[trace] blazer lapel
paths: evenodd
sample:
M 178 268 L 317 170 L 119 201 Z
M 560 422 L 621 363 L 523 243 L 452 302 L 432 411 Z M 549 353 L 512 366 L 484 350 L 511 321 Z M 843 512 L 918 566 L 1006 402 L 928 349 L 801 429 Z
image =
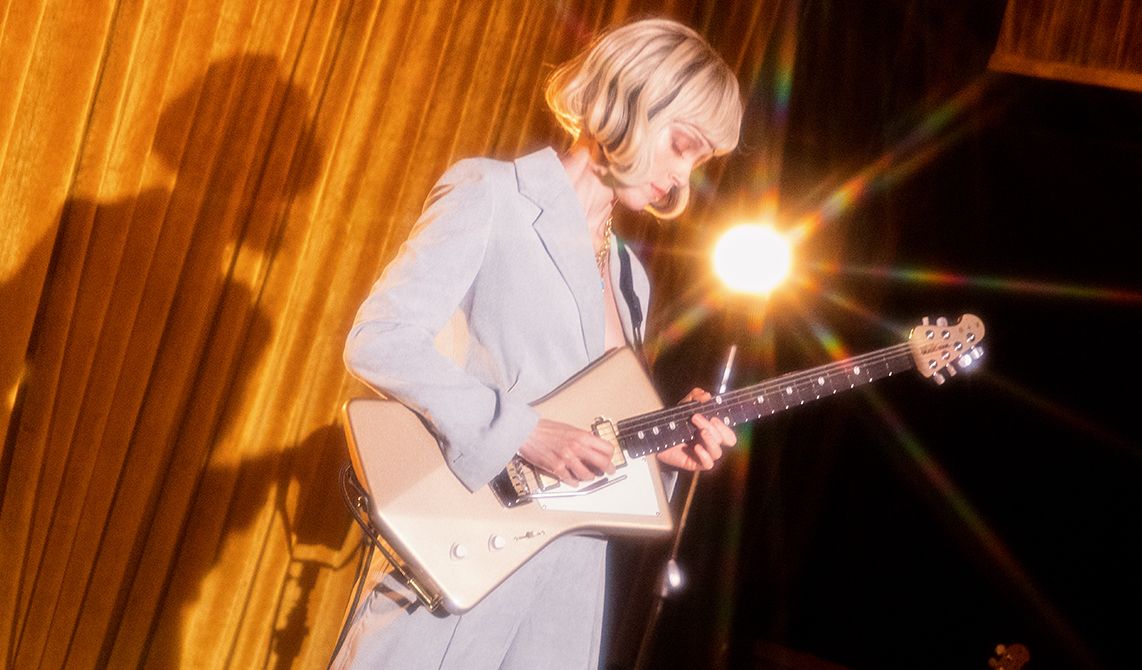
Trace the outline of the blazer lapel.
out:
M 520 193 L 535 203 L 542 210 L 532 226 L 569 289 L 578 307 L 585 351 L 589 360 L 594 360 L 604 353 L 604 320 L 601 281 L 593 261 L 594 256 L 581 206 L 554 151 L 548 148 L 515 160 Z

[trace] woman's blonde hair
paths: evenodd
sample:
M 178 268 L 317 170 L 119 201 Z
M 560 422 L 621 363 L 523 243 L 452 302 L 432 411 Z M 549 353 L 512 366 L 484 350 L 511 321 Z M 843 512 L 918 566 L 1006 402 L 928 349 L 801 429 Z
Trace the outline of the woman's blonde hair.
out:
M 662 19 L 648 19 L 627 24 L 601 34 L 579 55 L 557 68 L 548 80 L 545 97 L 558 122 L 576 140 L 584 136 L 597 143 L 612 177 L 623 184 L 639 183 L 649 178 L 655 138 L 662 127 L 678 120 L 694 126 L 710 144 L 716 156 L 727 153 L 737 145 L 743 106 L 738 83 L 731 69 L 699 34 L 678 22 Z M 681 185 L 662 209 L 650 208 L 659 216 L 666 218 L 679 215 L 688 202 L 688 185 Z

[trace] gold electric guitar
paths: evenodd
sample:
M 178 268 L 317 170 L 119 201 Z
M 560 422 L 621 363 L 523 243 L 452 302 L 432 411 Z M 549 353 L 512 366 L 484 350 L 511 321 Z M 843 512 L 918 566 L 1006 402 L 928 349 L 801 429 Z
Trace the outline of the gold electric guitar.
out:
M 418 415 L 396 402 L 379 398 L 352 398 L 343 408 L 353 470 L 369 497 L 369 516 L 388 558 L 429 610 L 442 606 L 452 614 L 467 611 L 553 539 L 566 534 L 631 535 L 652 536 L 670 534 L 673 524 L 656 458 L 646 457 L 694 438 L 690 417 L 697 412 L 733 427 L 914 368 L 939 382 L 982 355 L 983 322 L 973 315 L 963 315 L 956 324 L 922 322 L 904 343 L 721 394 L 706 402 L 664 407 L 635 354 L 629 348 L 615 349 L 533 405 L 542 417 L 589 429 L 614 445 L 615 474 L 572 488 L 517 457 L 489 484 L 472 493 L 451 473 L 434 435 Z

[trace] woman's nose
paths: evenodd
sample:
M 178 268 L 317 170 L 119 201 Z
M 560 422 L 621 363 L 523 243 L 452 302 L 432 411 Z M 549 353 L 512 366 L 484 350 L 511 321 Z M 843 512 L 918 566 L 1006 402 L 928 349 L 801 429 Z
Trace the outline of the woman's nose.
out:
M 679 162 L 671 172 L 671 178 L 676 186 L 687 186 L 695 166 L 694 160 L 689 158 L 681 158 Z

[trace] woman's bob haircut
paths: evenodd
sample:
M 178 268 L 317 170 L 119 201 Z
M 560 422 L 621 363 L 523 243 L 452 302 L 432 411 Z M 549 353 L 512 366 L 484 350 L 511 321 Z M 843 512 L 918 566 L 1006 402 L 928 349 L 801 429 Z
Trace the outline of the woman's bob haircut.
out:
M 685 122 L 699 131 L 718 156 L 730 152 L 738 143 L 743 106 L 738 83 L 731 69 L 699 34 L 680 23 L 663 19 L 646 19 L 601 33 L 582 53 L 557 68 L 548 79 L 545 98 L 559 123 L 576 141 L 583 137 L 597 143 L 612 178 L 624 184 L 636 184 L 649 179 L 655 138 L 663 127 L 673 122 Z M 660 207 L 647 208 L 661 218 L 673 218 L 682 212 L 688 203 L 688 185 L 672 191 L 668 202 Z

